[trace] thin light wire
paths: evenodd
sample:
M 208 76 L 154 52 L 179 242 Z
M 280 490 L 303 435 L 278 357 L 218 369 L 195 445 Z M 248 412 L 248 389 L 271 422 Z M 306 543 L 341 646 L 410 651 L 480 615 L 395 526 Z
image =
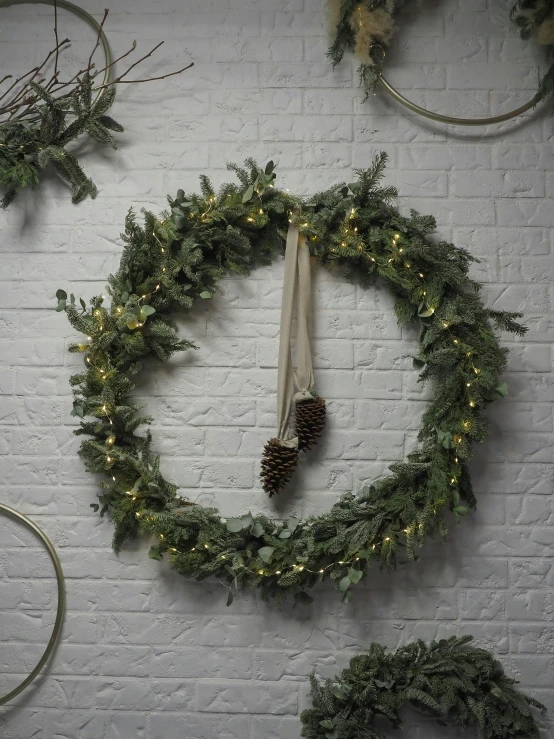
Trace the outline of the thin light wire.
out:
M 67 10 L 83 20 L 99 34 L 105 57 L 105 65 L 106 67 L 102 84 L 102 88 L 97 95 L 96 100 L 104 93 L 106 85 L 110 82 L 113 70 L 111 49 L 106 35 L 99 22 L 91 15 L 83 9 L 68 0 L 0 0 L 0 8 L 16 5 L 25 4 L 43 4 Z
M 54 566 L 57 581 L 58 601 L 55 621 L 52 633 L 44 652 L 42 656 L 30 674 L 10 692 L 0 697 L 0 706 L 9 702 L 25 689 L 38 675 L 49 659 L 59 639 L 61 633 L 65 612 L 66 599 L 65 594 L 65 580 L 60 560 L 51 542 L 42 530 L 31 520 L 17 511 L 3 504 L 0 504 L 0 513 L 4 514 L 23 525 L 28 529 L 43 543 L 49 554 Z

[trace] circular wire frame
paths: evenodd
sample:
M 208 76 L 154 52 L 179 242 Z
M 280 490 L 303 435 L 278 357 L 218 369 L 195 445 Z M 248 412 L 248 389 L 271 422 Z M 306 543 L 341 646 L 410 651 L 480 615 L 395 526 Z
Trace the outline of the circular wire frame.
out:
M 4 514 L 23 525 L 35 535 L 45 546 L 54 566 L 56 576 L 58 599 L 56 616 L 52 633 L 44 652 L 34 668 L 23 681 L 8 693 L 0 697 L 0 706 L 9 702 L 25 689 L 38 675 L 49 659 L 59 639 L 61 633 L 65 612 L 66 599 L 65 594 L 65 580 L 61 563 L 57 554 L 52 544 L 44 532 L 31 520 L 17 511 L 3 504 L 0 504 L 0 514 Z
M 526 112 L 537 105 L 542 99 L 541 95 L 537 94 L 527 103 L 512 111 L 496 116 L 485 118 L 464 118 L 442 115 L 428 110 L 414 103 L 406 98 L 400 93 L 381 75 L 379 81 L 382 87 L 399 103 L 415 113 L 432 120 L 443 123 L 460 126 L 483 126 L 500 123 L 514 118 Z
M 0 8 L 14 5 L 29 4 L 40 4 L 47 5 L 66 10 L 72 13 L 86 22 L 99 36 L 105 56 L 105 67 L 104 78 L 101 87 L 109 84 L 113 70 L 111 49 L 106 34 L 98 21 L 91 15 L 83 9 L 68 0 L 0 0 Z M 102 88 L 96 98 L 97 100 L 104 91 Z

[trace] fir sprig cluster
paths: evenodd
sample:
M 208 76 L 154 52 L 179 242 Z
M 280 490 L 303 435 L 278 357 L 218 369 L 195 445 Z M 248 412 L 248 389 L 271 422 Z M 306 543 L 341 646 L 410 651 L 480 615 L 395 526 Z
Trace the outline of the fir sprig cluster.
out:
M 99 143 L 117 148 L 112 132 L 121 132 L 124 128 L 106 113 L 115 99 L 115 87 L 108 87 L 93 101 L 94 81 L 88 74 L 84 74 L 79 84 L 67 96 L 54 97 L 45 86 L 34 82 L 28 83 L 39 102 L 33 104 L 34 117 L 19 119 L 15 118 L 0 122 L 0 189 L 4 194 L 0 204 L 6 209 L 17 194 L 30 185 L 37 185 L 42 171 L 49 163 L 70 186 L 73 204 L 80 202 L 88 196 L 94 198 L 98 192 L 94 182 L 85 174 L 76 156 L 67 149 L 68 145 L 84 134 Z
M 334 67 L 342 61 L 346 49 L 352 49 L 360 62 L 359 71 L 360 82 L 367 94 L 374 90 L 380 79 L 387 50 L 398 24 L 398 10 L 404 4 L 403 0 L 343 0 L 328 0 L 328 14 L 331 42 L 328 55 Z M 518 0 L 512 4 L 510 17 L 520 30 L 520 34 L 523 39 L 532 39 L 545 48 L 550 59 L 554 48 L 554 0 Z M 554 62 L 540 81 L 535 102 L 554 97 Z
M 395 189 L 380 186 L 387 155 L 379 155 L 370 169 L 358 171 L 355 181 L 330 188 L 305 200 L 277 189 L 272 161 L 262 170 L 250 159 L 244 169 L 231 166 L 239 181 L 215 191 L 207 177 L 201 177 L 201 194 L 187 195 L 181 190 L 161 217 L 145 211 L 142 227 L 131 210 L 126 219 L 123 253 L 118 271 L 109 278 L 109 302 L 101 296 L 92 299 L 90 307 L 59 289 L 57 307 L 86 338 L 69 349 L 84 354 L 85 369 L 71 378 L 74 394 L 73 414 L 84 419 L 76 433 L 86 436 L 79 450 L 89 471 L 102 475 L 101 516 L 108 510 L 115 526 L 114 547 L 142 533 L 155 538 L 150 557 L 168 556 L 174 568 L 186 577 L 200 580 L 214 575 L 228 588 L 230 603 L 235 589 L 246 586 L 259 589 L 265 597 L 291 593 L 297 600 L 310 600 L 306 590 L 327 578 L 332 578 L 346 599 L 374 562 L 393 569 L 399 560 L 412 560 L 424 539 L 434 534 L 446 535 L 448 519 L 459 519 L 475 506 L 468 468 L 473 443 L 483 441 L 489 429 L 482 410 L 508 390 L 499 380 L 506 363 L 506 350 L 499 346 L 494 327 L 521 335 L 526 330 L 517 323 L 518 314 L 490 311 L 481 301 L 478 285 L 468 277 L 470 253 L 447 242 L 432 243 L 427 237 L 435 227 L 435 219 L 414 212 L 403 216 L 394 203 Z M 318 263 L 367 287 L 379 276 L 394 294 L 399 324 L 419 325 L 419 350 L 414 359 L 422 381 L 437 381 L 419 433 L 419 446 L 404 462 L 391 465 L 391 475 L 366 486 L 358 495 L 347 491 L 329 512 L 301 521 L 293 517 L 279 522 L 249 513 L 225 521 L 215 509 L 197 505 L 162 476 L 149 432 L 137 434 L 138 427 L 151 422 L 131 400 L 135 377 L 144 359 L 169 360 L 173 353 L 194 348 L 192 342 L 179 337 L 171 315 L 192 308 L 196 301 L 210 300 L 226 273 L 246 274 L 282 253 L 289 222 L 297 223 Z
M 539 727 L 530 708 L 546 711 L 540 702 L 521 693 L 514 686 L 516 681 L 506 675 L 501 665 L 488 651 L 468 645 L 472 636 L 439 640 L 428 645 L 420 640 L 389 653 L 381 644 L 372 643 L 367 653 L 355 656 L 347 669 L 334 679 L 321 682 L 312 674 L 310 696 L 314 707 L 304 711 L 301 716 L 303 725 L 302 736 L 308 739 L 384 739 L 391 735 L 381 727 L 388 722 L 394 730 L 402 728 L 401 710 L 410 704 L 437 720 L 441 726 L 475 727 L 478 739 L 539 739 Z

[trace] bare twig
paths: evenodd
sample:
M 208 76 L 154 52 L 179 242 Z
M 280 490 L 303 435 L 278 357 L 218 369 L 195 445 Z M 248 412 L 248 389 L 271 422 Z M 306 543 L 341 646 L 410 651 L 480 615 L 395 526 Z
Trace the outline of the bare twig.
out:
M 93 57 L 101 42 L 103 30 L 109 11 L 105 10 L 102 20 L 99 25 L 97 36 L 86 66 L 66 81 L 60 80 L 59 61 L 59 54 L 69 42 L 68 38 L 59 41 L 58 30 L 57 2 L 54 2 L 54 32 L 56 44 L 41 64 L 13 81 L 0 96 L 0 101 L 8 98 L 7 102 L 0 106 L 0 117 L 8 115 L 7 120 L 18 120 L 37 121 L 39 112 L 35 109 L 42 98 L 30 87 L 33 82 L 41 84 L 48 93 L 57 99 L 66 98 L 84 86 L 86 78 L 96 81 L 99 76 L 130 55 L 136 48 L 136 40 L 129 49 L 104 67 L 97 69 L 93 61 Z M 151 56 L 163 45 L 163 41 L 153 47 L 150 51 L 133 63 L 121 74 L 113 80 L 93 87 L 92 92 L 98 92 L 117 84 L 134 84 L 163 79 L 180 74 L 195 64 L 191 63 L 178 70 L 157 76 L 131 80 L 126 78 L 134 68 Z M 54 72 L 46 83 L 41 74 L 52 57 L 54 57 Z M 11 78 L 11 75 L 6 75 L 0 80 L 0 84 Z M 21 89 L 16 88 L 22 83 Z M 11 92 L 13 97 L 9 98 Z
M 9 94 L 11 90 L 19 84 L 22 80 L 38 71 L 39 67 L 38 66 L 33 68 L 29 71 L 14 80 L 14 81 L 4 92 L 0 97 L 0 101 Z M 14 77 L 11 75 L 7 75 L 2 81 Z M 66 38 L 60 45 L 60 46 L 69 41 Z M 52 51 L 49 56 L 53 53 Z
M 54 77 L 56 77 L 58 73 L 59 50 L 58 47 L 58 38 L 57 15 L 57 4 L 56 0 L 54 0 L 54 30 L 56 46 L 55 62 L 54 71 Z
M 114 66 L 123 59 L 133 52 L 136 48 L 136 41 L 133 41 L 131 47 L 124 53 L 119 57 L 114 60 L 109 64 L 95 71 L 94 77 L 96 77 L 110 68 Z
M 177 75 L 185 71 L 194 66 L 194 62 L 190 62 L 187 66 L 173 72 L 158 76 L 140 79 L 128 80 L 117 79 L 112 82 L 106 84 L 94 89 L 102 89 L 111 85 L 120 83 L 125 84 L 130 84 L 141 83 L 164 79 Z
M 103 30 L 104 24 L 109 13 L 109 9 L 105 9 L 103 17 L 99 27 L 95 44 L 90 54 L 87 66 L 89 70 L 92 66 L 92 59 L 100 43 Z
M 7 105 L 0 107 L 0 115 L 5 114 L 9 109 L 13 108 L 14 104 L 23 96 L 29 92 L 29 83 L 35 81 L 37 76 L 45 66 L 52 56 L 63 47 L 70 42 L 68 38 L 67 38 L 57 44 L 55 48 L 50 51 L 44 60 L 41 65 L 35 67 L 20 77 L 16 79 L 0 97 L 0 101 L 4 98 L 21 82 L 27 77 L 31 77 L 25 84 L 14 96 Z M 26 103 L 20 103 L 23 105 Z
M 164 41 L 161 41 L 155 46 L 151 49 L 151 51 L 135 62 L 129 66 L 127 70 L 117 78 L 113 82 L 119 82 L 135 67 L 143 61 L 149 57 L 159 48 L 163 45 Z

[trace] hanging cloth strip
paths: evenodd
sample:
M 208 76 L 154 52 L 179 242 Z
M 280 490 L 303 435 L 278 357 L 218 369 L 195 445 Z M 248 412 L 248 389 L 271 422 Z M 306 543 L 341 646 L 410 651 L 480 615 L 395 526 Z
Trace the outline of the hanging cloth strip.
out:
M 264 490 L 271 496 L 281 490 L 290 478 L 297 464 L 299 450 L 307 450 L 316 442 L 323 430 L 325 419 L 325 400 L 315 396 L 312 390 L 314 381 L 309 332 L 309 322 L 311 318 L 311 273 L 309 249 L 304 236 L 300 234 L 296 225 L 290 224 L 287 236 L 284 271 L 278 363 L 277 422 L 278 436 L 270 440 L 264 448 L 261 477 Z M 293 370 L 291 348 L 291 331 L 295 297 L 297 312 L 296 368 Z M 293 402 L 295 406 L 295 421 L 294 436 L 290 435 L 290 419 Z

